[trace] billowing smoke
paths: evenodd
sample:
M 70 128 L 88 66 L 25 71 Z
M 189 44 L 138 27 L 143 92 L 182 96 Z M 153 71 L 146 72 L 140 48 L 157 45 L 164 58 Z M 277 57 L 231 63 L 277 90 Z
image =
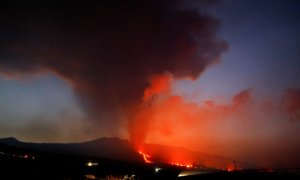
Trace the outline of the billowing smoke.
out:
M 176 146 L 183 146 L 198 151 L 222 155 L 246 162 L 267 167 L 299 167 L 300 137 L 300 130 L 299 115 L 300 110 L 299 101 L 299 89 L 291 89 L 287 90 L 279 101 L 265 101 L 264 98 L 254 98 L 253 93 L 254 89 L 247 89 L 240 92 L 233 96 L 231 102 L 224 104 L 212 100 L 208 100 L 203 102 L 193 102 L 187 101 L 183 96 L 172 93 L 172 85 L 175 81 L 171 74 L 163 74 L 150 77 L 150 86 L 145 89 L 144 100 L 130 126 L 131 137 L 138 149 L 143 149 L 145 143 L 155 143 Z M 174 162 L 183 161 L 181 157 L 173 157 Z M 169 155 L 173 152 L 161 152 Z
M 99 127 L 98 131 L 114 131 L 119 128 L 119 124 L 124 124 L 122 119 L 126 119 L 130 119 L 132 110 L 141 101 L 144 90 L 148 85 L 148 77 L 165 72 L 170 72 L 176 78 L 188 77 L 194 79 L 200 75 L 207 67 L 219 61 L 221 55 L 227 48 L 227 44 L 216 36 L 220 23 L 217 19 L 199 10 L 183 4 L 182 0 L 148 0 L 144 1 L 134 0 L 106 0 L 102 1 L 76 2 L 42 2 L 21 4 L 13 3 L 0 6 L 0 21 L 1 25 L 0 36 L 0 73 L 9 78 L 18 78 L 24 76 L 38 75 L 47 72 L 55 73 L 68 82 L 73 88 L 77 94 L 80 102 L 89 113 L 89 119 Z M 196 5 L 199 7 L 204 7 L 211 3 L 204 1 Z M 157 92 L 146 92 L 150 97 Z M 129 112 L 130 116 L 125 118 L 124 112 Z
M 208 100 L 203 103 L 188 102 L 184 97 L 172 92 L 172 83 L 179 78 L 196 79 L 210 66 L 219 62 L 221 54 L 226 51 L 228 46 L 223 40 L 216 36 L 221 23 L 215 18 L 202 11 L 209 2 L 204 0 L 195 5 L 195 2 L 187 4 L 182 0 L 105 0 L 101 1 L 77 2 L 43 2 L 31 4 L 1 4 L 0 9 L 0 74 L 9 78 L 18 78 L 36 76 L 49 72 L 56 74 L 69 83 L 75 92 L 81 105 L 89 116 L 83 121 L 91 122 L 97 132 L 117 132 L 119 128 L 128 127 L 129 136 L 137 147 L 149 142 L 188 147 L 195 150 L 218 154 L 255 163 L 277 166 L 299 166 L 300 136 L 299 113 L 300 109 L 299 100 L 300 94 L 298 89 L 290 89 L 286 91 L 279 102 L 273 101 L 265 102 L 252 96 L 254 89 L 247 89 L 235 95 L 230 103 L 224 104 L 212 100 Z M 47 137 L 55 133 L 48 125 L 35 121 L 30 127 L 34 130 L 41 128 L 46 131 L 38 133 Z M 61 124 L 67 128 L 72 120 L 68 115 L 68 121 L 64 121 L 67 125 Z M 79 131 L 81 127 L 77 125 L 75 129 Z M 200 8 L 191 8 L 192 5 Z M 82 123 L 81 119 L 76 121 Z

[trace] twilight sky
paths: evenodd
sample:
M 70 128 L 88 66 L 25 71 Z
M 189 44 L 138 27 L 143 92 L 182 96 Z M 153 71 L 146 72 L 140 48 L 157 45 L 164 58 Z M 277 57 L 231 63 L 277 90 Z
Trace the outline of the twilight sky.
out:
M 130 139 L 136 143 L 150 142 L 181 146 L 196 150 L 228 156 L 274 166 L 299 166 L 300 162 L 290 160 L 299 159 L 300 143 L 300 2 L 295 0 L 264 0 L 242 1 L 238 0 L 210 1 L 167 1 L 114 1 L 106 0 L 101 2 L 73 3 L 6 4 L 0 7 L 0 137 L 13 136 L 25 141 L 60 142 L 82 141 L 105 136 L 115 136 Z M 287 158 L 272 159 L 271 156 L 290 154 Z
M 230 46 L 229 51 L 222 56 L 222 61 L 217 65 L 207 70 L 198 80 L 193 86 L 195 86 L 204 91 L 205 95 L 212 97 L 218 95 L 231 95 L 242 89 L 253 87 L 256 91 L 265 95 L 278 95 L 287 88 L 300 88 L 300 72 L 299 67 L 300 59 L 300 36 L 299 32 L 300 28 L 299 18 L 300 14 L 299 9 L 300 4 L 296 1 L 289 1 L 277 0 L 273 1 L 265 0 L 263 1 L 255 0 L 247 2 L 236 0 L 229 0 L 225 1 L 221 1 L 209 10 L 222 21 L 222 26 L 219 32 L 219 36 L 226 40 Z M 184 90 L 188 89 L 182 86 Z

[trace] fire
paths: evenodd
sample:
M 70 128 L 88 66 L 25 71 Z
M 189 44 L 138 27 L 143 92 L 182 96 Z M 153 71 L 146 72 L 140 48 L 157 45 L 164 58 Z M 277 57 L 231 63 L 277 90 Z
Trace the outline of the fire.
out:
M 139 154 L 141 154 L 143 158 L 146 163 L 151 163 L 153 162 L 149 159 L 152 158 L 147 154 L 146 154 L 141 151 L 139 151 Z
M 193 165 L 192 164 L 188 164 L 176 163 L 169 163 L 172 165 L 176 166 L 189 168 L 193 168 Z
M 143 158 L 146 164 L 147 162 L 148 164 L 153 163 L 151 159 L 151 156 L 141 151 L 138 151 L 139 154 L 142 155 Z M 172 162 L 171 163 L 167 163 L 172 165 L 175 166 L 188 168 L 192 168 L 195 167 L 191 164 L 186 164 L 175 162 L 176 163 Z

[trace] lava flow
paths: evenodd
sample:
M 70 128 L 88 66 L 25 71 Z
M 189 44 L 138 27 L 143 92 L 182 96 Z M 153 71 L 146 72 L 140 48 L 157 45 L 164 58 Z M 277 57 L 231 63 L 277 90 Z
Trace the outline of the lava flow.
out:
M 151 156 L 141 151 L 138 151 L 139 154 L 142 155 L 144 162 L 148 164 L 153 163 L 155 163 L 151 160 Z M 186 164 L 175 162 L 170 162 L 165 164 L 169 164 L 175 166 L 188 168 L 192 168 L 195 167 L 191 164 Z
M 139 154 L 141 154 L 146 164 L 147 163 L 151 163 L 153 162 L 149 159 L 152 158 L 147 154 L 146 154 L 141 151 L 139 151 Z
M 192 164 L 188 164 L 174 163 L 169 163 L 172 165 L 182 167 L 189 168 L 193 168 L 193 165 Z

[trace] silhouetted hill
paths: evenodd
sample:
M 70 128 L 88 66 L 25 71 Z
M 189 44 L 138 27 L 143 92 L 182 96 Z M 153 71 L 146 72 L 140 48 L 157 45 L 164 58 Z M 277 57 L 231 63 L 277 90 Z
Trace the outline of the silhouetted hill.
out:
M 134 149 L 132 145 L 128 140 L 124 140 L 117 138 L 109 138 L 105 137 L 98 139 L 90 141 L 78 143 L 40 143 L 22 142 L 12 137 L 0 139 L 0 144 L 3 144 L 19 148 L 36 150 L 48 153 L 53 153 L 71 155 L 87 156 L 91 157 L 106 158 L 117 160 L 129 161 L 134 162 L 143 162 L 142 156 Z M 153 144 L 145 144 L 143 151 L 147 154 L 151 155 L 151 160 L 158 163 L 171 163 L 192 164 L 207 167 L 212 167 L 220 169 L 234 168 L 233 159 L 221 156 L 213 155 L 211 154 L 193 151 L 180 147 L 176 147 L 163 145 Z M 257 166 L 238 161 L 236 164 L 238 168 L 256 168 Z
M 147 153 L 152 155 L 154 157 L 156 161 L 168 162 L 172 163 L 185 164 L 196 164 L 201 165 L 207 167 L 215 167 L 219 169 L 224 169 L 229 164 L 233 162 L 233 159 L 228 158 L 221 156 L 214 155 L 206 153 L 193 151 L 186 149 L 187 148 L 169 146 L 165 145 L 151 144 L 146 144 L 145 147 Z
M 3 144 L 14 146 L 18 146 L 21 142 L 15 138 L 13 137 L 9 137 L 5 138 L 1 138 L 0 140 L 0 143 Z
M 40 143 L 22 142 L 14 138 L 10 137 L 8 138 L 4 138 L 0 139 L 0 144 L 3 144 L 19 148 L 23 148 L 37 150 L 48 153 L 53 153 L 73 155 L 87 156 L 114 159 L 118 160 L 133 161 L 139 162 L 143 161 L 140 155 L 134 150 L 129 141 L 125 140 L 122 140 L 118 138 L 102 138 L 95 140 L 86 142 L 78 143 Z

